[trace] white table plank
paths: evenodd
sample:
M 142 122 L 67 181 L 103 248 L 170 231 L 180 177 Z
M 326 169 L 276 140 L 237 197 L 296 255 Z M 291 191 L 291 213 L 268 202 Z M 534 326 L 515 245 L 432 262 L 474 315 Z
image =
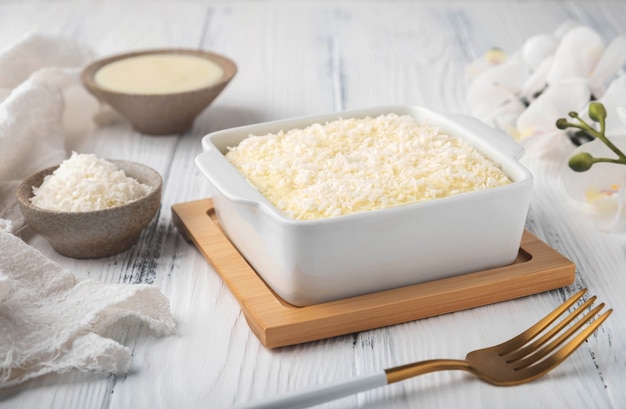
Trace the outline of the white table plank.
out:
M 495 45 L 514 51 L 529 35 L 550 31 L 567 18 L 578 18 L 608 38 L 625 33 L 626 4 L 618 2 L 493 2 L 379 1 L 301 2 L 257 1 L 211 2 L 31 2 L 0 4 L 0 47 L 5 47 L 27 33 L 62 34 L 79 38 L 101 55 L 152 47 L 203 47 L 229 56 L 239 65 L 238 75 L 211 107 L 198 118 L 193 129 L 181 136 L 151 137 L 135 133 L 123 119 L 90 131 L 75 142 L 75 148 L 109 157 L 135 160 L 152 166 L 163 175 L 165 183 L 161 213 L 144 234 L 139 245 L 127 253 L 97 261 L 72 260 L 56 255 L 39 236 L 27 235 L 29 242 L 80 276 L 87 276 L 107 282 L 148 282 L 158 286 L 168 296 L 179 326 L 179 335 L 155 339 L 146 329 L 131 321 L 121 323 L 109 333 L 133 350 L 132 372 L 125 376 L 102 376 L 72 372 L 31 381 L 10 390 L 0 390 L 0 408 L 228 408 L 232 404 L 325 382 L 329 382 L 416 360 L 444 357 L 461 358 L 471 349 L 487 346 L 508 338 L 544 315 L 582 284 L 617 310 L 594 337 L 564 364 L 539 382 L 512 388 L 495 388 L 462 373 L 441 372 L 340 400 L 323 407 L 449 408 L 544 407 L 618 408 L 626 405 L 624 366 L 626 362 L 626 323 L 623 317 L 626 276 L 625 235 L 605 235 L 589 229 L 560 197 L 553 185 L 554 168 L 530 159 L 527 164 L 539 175 L 527 227 L 577 263 L 577 283 L 570 288 L 467 311 L 276 350 L 265 350 L 250 331 L 234 298 L 195 248 L 183 240 L 171 223 L 170 205 L 211 195 L 208 185 L 192 162 L 201 149 L 201 137 L 210 131 L 262 121 L 376 105 L 412 103 L 452 112 L 467 112 L 465 67 L 488 48 Z

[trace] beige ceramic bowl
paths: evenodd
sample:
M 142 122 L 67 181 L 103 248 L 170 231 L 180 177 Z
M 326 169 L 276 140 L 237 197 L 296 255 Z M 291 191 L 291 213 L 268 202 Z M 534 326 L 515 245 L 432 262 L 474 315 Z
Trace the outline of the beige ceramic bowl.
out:
M 41 185 L 45 176 L 51 174 L 58 166 L 47 168 L 23 180 L 19 185 L 16 193 L 19 204 L 26 221 L 33 230 L 43 236 L 60 255 L 81 259 L 106 257 L 125 251 L 136 243 L 142 231 L 153 218 L 160 207 L 162 184 L 162 179 L 159 173 L 148 167 L 134 162 L 111 160 L 130 177 L 154 188 L 147 196 L 125 205 L 104 210 L 85 212 L 66 212 L 46 210 L 32 205 L 29 200 L 33 195 L 32 188 Z
M 108 104 L 131 123 L 134 129 L 141 133 L 152 135 L 164 135 L 182 133 L 191 128 L 196 117 L 215 100 L 236 74 L 237 68 L 234 62 L 223 56 L 202 50 L 184 49 L 153 49 L 133 52 L 117 55 L 95 61 L 89 65 L 83 70 L 82 77 L 83 84 L 98 99 Z M 223 70 L 223 74 L 217 81 L 208 86 L 184 92 L 157 94 L 137 94 L 118 92 L 103 87 L 95 81 L 95 75 L 103 66 L 128 58 L 155 54 L 180 54 L 196 56 L 208 59 L 220 66 Z

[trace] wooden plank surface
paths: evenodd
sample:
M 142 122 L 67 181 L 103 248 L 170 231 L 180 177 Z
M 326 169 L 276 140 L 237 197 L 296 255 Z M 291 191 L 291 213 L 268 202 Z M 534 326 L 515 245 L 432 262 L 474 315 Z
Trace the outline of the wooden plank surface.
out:
M 436 358 L 462 358 L 470 350 L 501 342 L 539 319 L 583 286 L 615 310 L 608 322 L 561 366 L 537 382 L 512 388 L 494 388 L 462 373 L 440 372 L 339 400 L 322 408 L 446 409 L 451 408 L 626 408 L 626 318 L 626 235 L 597 232 L 564 198 L 558 178 L 559 165 L 546 158 L 524 158 L 536 179 L 526 229 L 576 264 L 575 283 L 559 289 L 489 305 L 277 349 L 267 349 L 251 331 L 237 299 L 195 246 L 185 242 L 172 222 L 171 206 L 212 196 L 209 184 L 192 162 L 201 151 L 201 139 L 207 133 L 239 125 L 388 104 L 415 104 L 454 113 L 466 113 L 467 65 L 494 45 L 513 52 L 530 35 L 551 32 L 568 18 L 589 25 L 606 41 L 626 32 L 626 1 L 464 0 L 341 0 L 337 1 L 289 0 L 157 0 L 23 0 L 0 2 L 0 50 L 29 34 L 64 35 L 90 46 L 97 56 L 153 47 L 200 47 L 232 57 L 240 69 L 233 82 L 187 133 L 156 138 L 138 134 L 120 118 L 72 132 L 66 149 L 144 163 L 159 171 L 164 179 L 162 210 L 132 250 L 110 258 L 98 260 L 74 260 L 57 255 L 42 238 L 26 230 L 21 238 L 81 278 L 87 277 L 109 283 L 145 283 L 157 286 L 169 299 L 180 334 L 159 339 L 131 319 L 116 323 L 107 335 L 128 347 L 132 355 L 132 370 L 126 375 L 99 375 L 74 371 L 41 378 L 0 393 L 0 409 L 114 409 L 225 408 L 262 397 L 343 379 L 418 360 Z

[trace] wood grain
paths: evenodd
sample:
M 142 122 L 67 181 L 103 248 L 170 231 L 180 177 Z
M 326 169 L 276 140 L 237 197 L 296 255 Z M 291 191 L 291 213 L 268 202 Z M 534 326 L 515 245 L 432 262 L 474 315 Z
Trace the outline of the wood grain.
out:
M 99 375 L 74 371 L 43 377 L 7 391 L 0 389 L 0 409 L 109 409 L 230 408 L 235 404 L 414 361 L 433 358 L 462 358 L 468 351 L 506 340 L 546 314 L 584 285 L 616 313 L 560 367 L 534 383 L 513 388 L 495 388 L 458 373 L 441 372 L 329 403 L 322 408 L 400 409 L 497 408 L 626 408 L 626 318 L 626 233 L 608 234 L 594 230 L 563 198 L 558 177 L 558 163 L 543 157 L 525 159 L 536 180 L 526 229 L 577 265 L 574 284 L 542 293 L 392 325 L 279 348 L 265 348 L 250 328 L 237 298 L 194 245 L 185 242 L 172 222 L 171 205 L 209 198 L 212 190 L 193 162 L 205 134 L 230 127 L 278 119 L 390 104 L 415 104 L 454 113 L 469 113 L 466 98 L 468 64 L 494 45 L 512 53 L 531 35 L 551 32 L 568 18 L 590 26 L 607 42 L 618 34 L 626 35 L 626 1 L 503 0 L 367 0 L 316 1 L 312 0 L 158 0 L 24 0 L 0 2 L 0 50 L 31 34 L 68 36 L 90 46 L 97 57 L 144 48 L 169 47 L 203 48 L 230 56 L 241 68 L 232 83 L 186 134 L 155 138 L 136 133 L 119 117 L 72 133 L 67 149 L 112 158 L 138 161 L 159 170 L 164 179 L 162 210 L 133 249 L 117 256 L 100 260 L 74 260 L 57 255 L 43 238 L 26 231 L 23 239 L 82 279 L 87 277 L 110 283 L 144 283 L 156 286 L 167 295 L 180 332 L 175 337 L 155 338 L 148 329 L 131 320 L 116 323 L 107 335 L 128 347 L 133 359 L 129 374 Z

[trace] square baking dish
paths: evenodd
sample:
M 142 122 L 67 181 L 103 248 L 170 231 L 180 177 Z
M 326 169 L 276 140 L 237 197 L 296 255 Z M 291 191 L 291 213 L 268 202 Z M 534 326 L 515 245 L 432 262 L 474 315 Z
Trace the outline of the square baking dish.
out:
M 438 113 L 423 107 L 400 105 L 374 108 L 270 122 L 218 131 L 207 135 L 202 139 L 203 152 L 196 157 L 195 163 L 211 184 L 216 215 L 227 236 L 270 288 L 286 302 L 298 306 L 311 305 L 507 265 L 517 257 L 526 219 L 533 183 L 532 175 L 519 161 L 524 152 L 523 148 L 508 136 L 471 117 Z M 498 164 L 512 181 L 509 185 L 395 207 L 315 220 L 297 220 L 286 216 L 271 204 L 225 157 L 228 147 L 235 146 L 250 135 L 262 135 L 344 118 L 373 117 L 389 113 L 412 116 L 419 122 L 428 122 L 440 128 L 442 132 L 460 137 Z

